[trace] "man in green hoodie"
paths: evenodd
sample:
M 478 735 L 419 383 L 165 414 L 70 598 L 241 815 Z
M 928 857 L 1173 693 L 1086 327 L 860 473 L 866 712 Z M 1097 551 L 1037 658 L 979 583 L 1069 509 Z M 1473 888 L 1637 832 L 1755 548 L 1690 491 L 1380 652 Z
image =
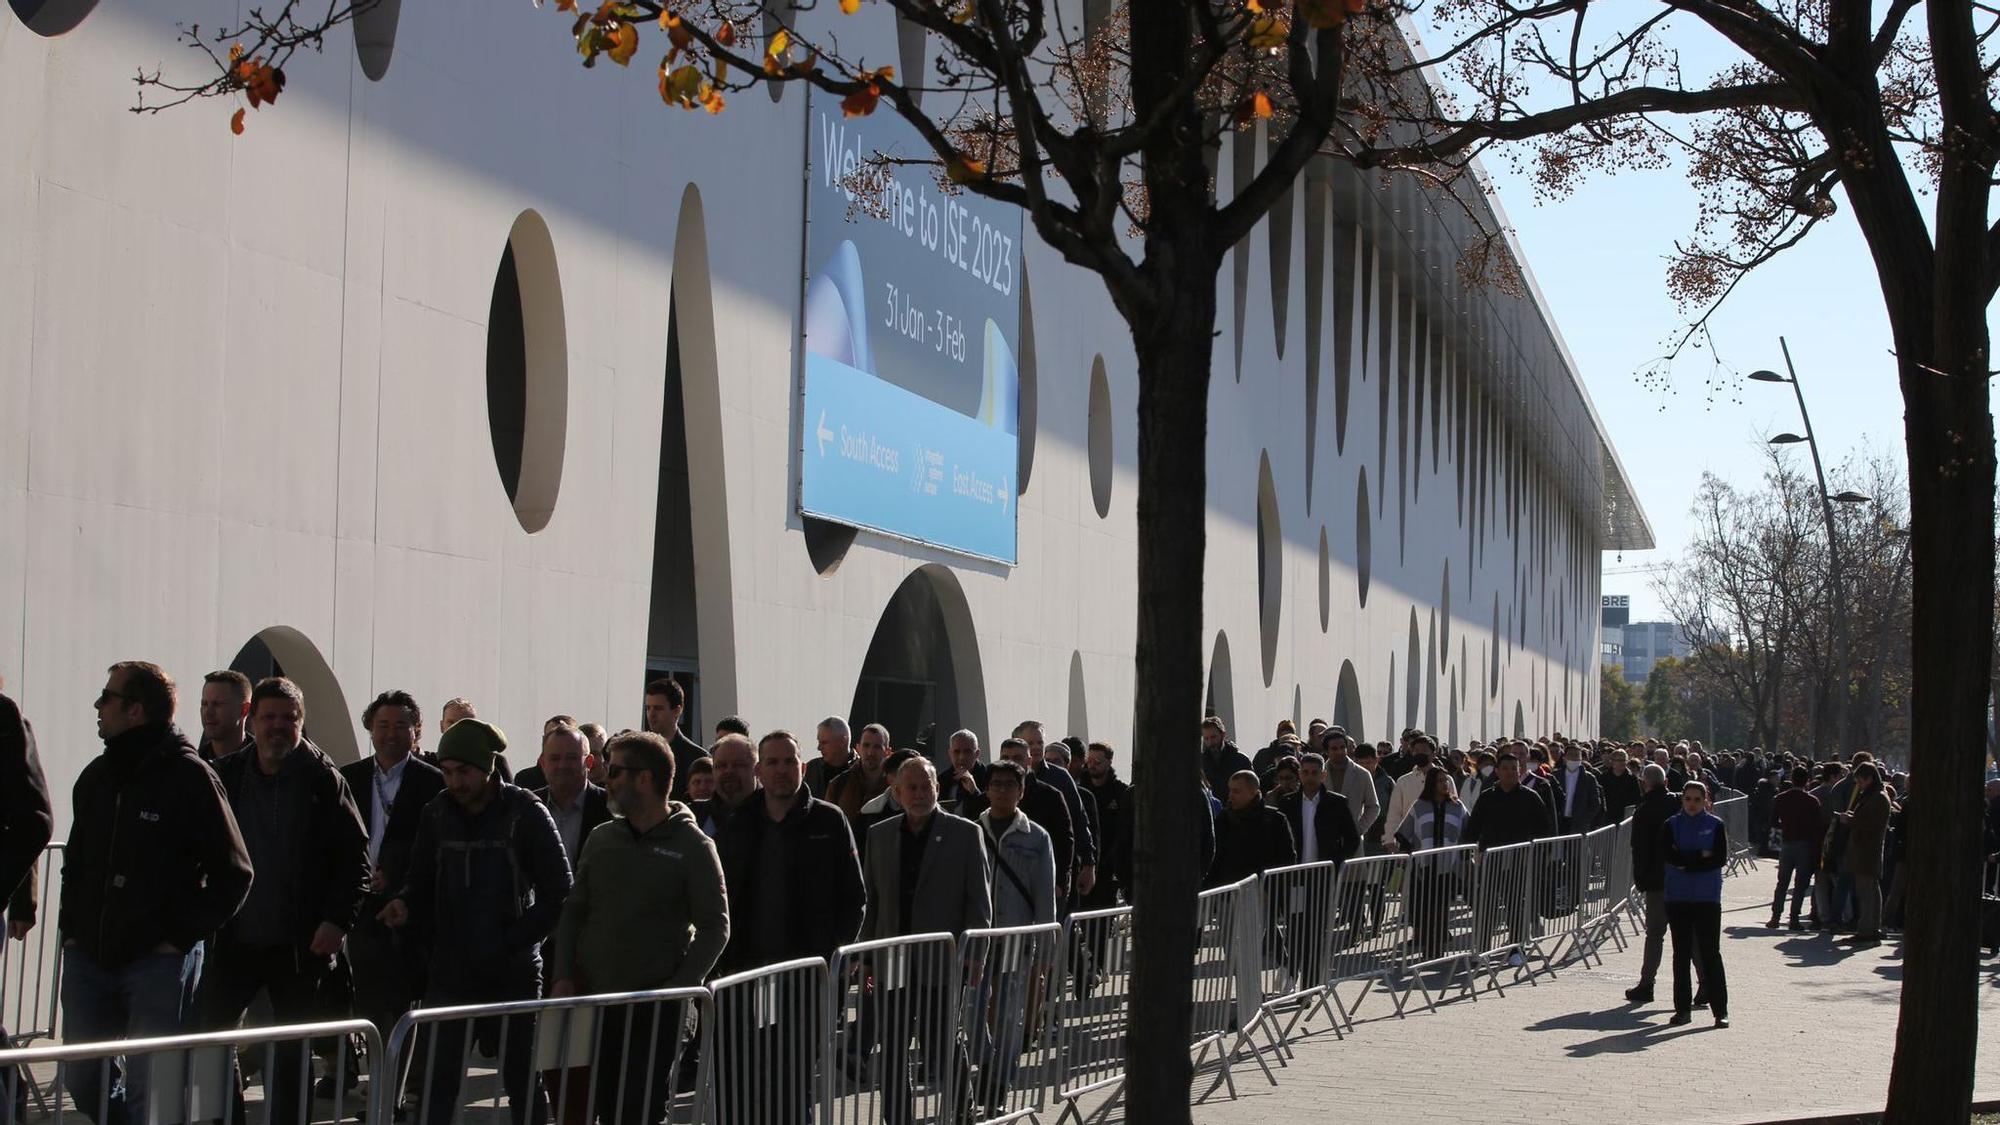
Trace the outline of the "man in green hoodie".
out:
M 669 744 L 657 734 L 638 732 L 618 735 L 606 745 L 610 805 L 622 817 L 593 829 L 584 844 L 572 888 L 552 939 L 551 997 L 700 986 L 728 941 L 730 921 L 720 861 L 687 805 L 671 800 L 675 763 Z M 654 1005 L 604 1008 L 595 1073 L 597 1117 L 604 1122 L 659 1121 L 664 1115 L 684 1023 L 682 1004 L 656 1011 Z

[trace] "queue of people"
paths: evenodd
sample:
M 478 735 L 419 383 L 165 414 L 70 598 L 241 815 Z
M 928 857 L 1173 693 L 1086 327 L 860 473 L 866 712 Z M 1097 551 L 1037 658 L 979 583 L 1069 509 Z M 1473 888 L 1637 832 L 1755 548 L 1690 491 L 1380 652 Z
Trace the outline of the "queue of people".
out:
M 805 741 L 782 728 L 755 737 L 740 718 L 721 719 L 707 747 L 682 732 L 686 695 L 670 678 L 647 685 L 641 731 L 551 716 L 527 755 L 463 697 L 446 702 L 430 746 L 421 705 L 407 691 L 383 691 L 359 715 L 371 754 L 339 767 L 306 734 L 318 717 L 293 681 L 218 671 L 203 680 L 199 747 L 177 727 L 178 687 L 158 665 L 131 660 L 113 665 L 95 707 L 104 748 L 76 781 L 60 909 L 66 1033 L 81 1041 L 236 1028 L 260 996 L 282 1023 L 360 1015 L 387 1035 L 411 1008 L 675 988 L 800 957 L 826 958 L 857 940 L 1056 922 L 1072 912 L 1131 901 L 1134 805 L 1109 743 L 1051 739 L 1039 721 L 1017 723 L 989 762 L 974 731 L 953 732 L 940 756 L 895 746 L 888 728 L 828 716 Z M 1214 715 L 1202 721 L 1196 799 L 1205 886 L 1297 864 L 1473 845 L 1482 851 L 1632 820 L 1633 884 L 1646 903 L 1643 977 L 1627 998 L 1648 1003 L 1670 937 L 1675 1023 L 1704 1006 L 1726 1027 L 1729 1001 L 1719 942 L 1721 878 L 1731 842 L 1710 805 L 1726 787 L 1755 793 L 1776 778 L 1763 818 L 1780 865 L 1770 924 L 1813 903 L 1813 925 L 1853 925 L 1856 941 L 1878 940 L 1896 906 L 1893 857 L 1909 788 L 1863 755 L 1815 768 L 1753 753 L 1707 756 L 1695 745 L 1507 739 L 1452 749 L 1420 729 L 1374 744 L 1316 719 L 1302 737 L 1289 722 L 1252 758 Z M 689 1054 L 687 1015 L 612 1011 L 593 1067 L 537 1069 L 533 1016 L 428 1025 L 418 1051 L 458 1060 L 474 1042 L 495 1058 L 517 1123 L 546 1122 L 555 1106 L 595 1105 L 599 1122 L 659 1122 Z M 934 1026 L 945 999 L 881 979 L 854 1053 L 920 1063 L 988 1110 L 1001 1106 L 1017 1076 L 1023 977 L 983 981 L 980 1025 L 960 1044 Z M 30 725 L 0 696 L 1 885 L 11 889 L 10 930 L 19 939 L 35 922 L 34 860 L 54 831 Z M 78 1109 L 101 1125 L 123 1125 L 146 1102 L 148 1067 L 138 1058 L 119 1068 L 71 1067 L 66 1078 Z M 1417 870 L 1411 938 L 1430 957 L 1443 947 L 1453 871 Z M 427 1066 L 399 1094 L 427 1125 L 448 1123 L 459 1104 L 462 1067 Z M 299 1044 L 279 1053 L 265 1081 L 275 1123 L 299 1120 L 309 1064 Z M 811 1098 L 804 1078 L 744 1073 L 745 1059 L 716 1058 L 726 1088 L 798 1109 Z M 885 1066 L 885 1119 L 914 1119 L 906 1067 Z M 1381 924 L 1382 887 L 1336 904 L 1343 925 Z M 1311 916 L 1334 925 L 1331 902 Z

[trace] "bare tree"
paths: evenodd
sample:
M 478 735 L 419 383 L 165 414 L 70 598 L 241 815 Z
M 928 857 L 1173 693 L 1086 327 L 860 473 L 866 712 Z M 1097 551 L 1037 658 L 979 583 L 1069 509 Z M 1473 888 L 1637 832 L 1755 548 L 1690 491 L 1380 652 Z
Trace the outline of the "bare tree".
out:
M 758 81 L 806 81 L 862 113 L 886 104 L 927 138 L 942 173 L 965 190 L 1021 206 L 1039 235 L 1069 261 L 1097 273 L 1131 332 L 1140 368 L 1136 709 L 1140 950 L 1135 985 L 1132 1111 L 1140 1121 L 1185 1120 L 1186 1057 L 1163 1044 L 1185 1030 L 1194 884 L 1188 802 L 1177 799 L 1194 751 L 1189 735 L 1201 695 L 1200 586 L 1203 567 L 1204 423 L 1219 264 L 1322 150 L 1364 167 L 1407 170 L 1456 199 L 1478 156 L 1496 145 L 1530 141 L 1542 187 L 1561 193 L 1595 170 L 1683 159 L 1709 206 L 1667 279 L 1691 311 L 1690 338 L 1744 274 L 1807 236 L 1845 201 L 1867 242 L 1894 339 L 1911 479 L 1914 670 L 1913 768 L 1930 797 L 1910 831 L 1911 923 L 1888 1117 L 1893 1123 L 1966 1121 L 1972 1088 L 1976 1017 L 1979 782 L 1993 660 L 1995 478 L 1987 310 L 2000 284 L 2000 230 L 1988 206 L 2000 153 L 1995 36 L 2000 10 L 1986 0 L 1560 0 L 1456 0 L 1429 9 L 1446 34 L 1435 53 L 1412 59 L 1396 26 L 1422 0 L 1148 0 L 1116 15 L 1094 0 L 1068 16 L 1050 0 L 878 0 L 943 47 L 923 85 L 951 96 L 922 101 L 891 72 L 844 58 L 817 19 L 752 0 L 617 0 L 575 14 L 569 29 L 584 60 L 628 63 L 654 28 L 672 44 L 658 76 L 668 104 L 719 111 L 728 92 Z M 355 10 L 284 0 L 283 11 L 205 44 L 216 73 L 178 87 L 150 76 L 167 101 L 221 92 L 262 104 L 282 90 L 282 63 Z M 1274 138 L 1265 164 L 1225 202 L 1211 197 L 1208 172 L 1225 129 L 1261 121 Z M 1715 75 L 1684 75 L 1676 36 L 1716 36 L 1739 56 Z M 1507 265 L 1490 239 L 1467 255 L 1484 277 Z

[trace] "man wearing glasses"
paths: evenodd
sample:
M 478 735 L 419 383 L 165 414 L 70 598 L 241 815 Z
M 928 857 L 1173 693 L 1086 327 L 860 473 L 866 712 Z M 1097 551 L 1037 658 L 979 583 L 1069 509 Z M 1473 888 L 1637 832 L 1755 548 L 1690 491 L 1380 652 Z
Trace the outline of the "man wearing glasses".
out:
M 177 686 L 157 664 L 123 661 L 109 668 L 109 678 L 95 705 L 104 752 L 85 767 L 72 792 L 73 825 L 64 864 L 60 919 L 64 950 L 62 1000 L 66 1039 L 82 1041 L 173 1035 L 182 1029 L 201 972 L 203 939 L 228 923 L 242 905 L 253 881 L 251 863 L 235 817 L 216 777 L 175 722 Z M 121 1072 L 116 1060 L 65 1066 L 64 1076 L 78 1109 L 100 1125 L 120 1125 L 145 1113 L 149 1074 L 148 1060 L 134 1057 Z
M 1729 1026 L 1727 989 L 1720 949 L 1721 892 L 1728 847 L 1724 823 L 1709 810 L 1709 791 L 1701 781 L 1688 781 L 1682 790 L 1682 807 L 1661 829 L 1661 851 L 1665 866 L 1664 895 L 1673 951 L 1675 1013 L 1670 1022 L 1676 1026 L 1691 1022 L 1693 1002 L 1690 968 L 1699 958 L 1702 982 L 1717 1028 Z

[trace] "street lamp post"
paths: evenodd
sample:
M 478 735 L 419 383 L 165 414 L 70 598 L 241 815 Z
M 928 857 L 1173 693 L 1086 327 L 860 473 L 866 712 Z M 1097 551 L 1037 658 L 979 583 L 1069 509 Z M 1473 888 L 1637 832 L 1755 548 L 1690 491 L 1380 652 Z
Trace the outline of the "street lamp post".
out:
M 1834 667 L 1821 685 L 1821 692 L 1835 695 L 1831 701 L 1822 697 L 1820 713 L 1824 715 L 1830 701 L 1834 717 L 1836 753 L 1846 753 L 1847 693 L 1844 683 L 1838 692 L 1831 691 L 1833 676 L 1845 677 L 1846 664 L 1849 656 L 1843 575 L 1833 503 L 1866 503 L 1870 497 L 1851 491 L 1829 494 L 1820 452 L 1787 342 L 1779 337 L 1788 377 L 1766 370 L 1753 371 L 1748 377 L 1755 381 L 1789 383 L 1793 388 L 1805 434 L 1781 433 L 1770 439 L 1772 444 L 1807 443 L 1812 459 L 1827 533 Z

